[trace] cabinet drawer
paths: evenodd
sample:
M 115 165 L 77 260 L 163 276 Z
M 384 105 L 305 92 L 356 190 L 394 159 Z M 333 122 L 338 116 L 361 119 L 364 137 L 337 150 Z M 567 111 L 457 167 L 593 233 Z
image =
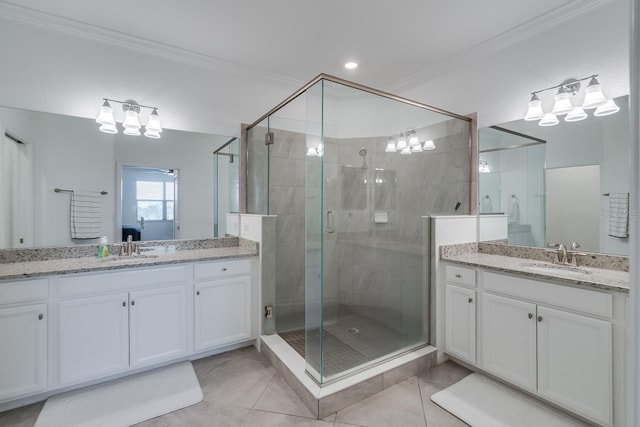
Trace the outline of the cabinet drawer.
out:
M 476 282 L 476 274 L 475 269 L 462 267 L 451 265 L 446 265 L 446 281 L 448 282 L 461 284 L 469 286 L 475 286 Z
M 238 275 L 250 274 L 250 261 L 247 259 L 236 259 L 232 260 L 226 260 L 194 264 L 194 280 L 198 281 L 199 280 L 215 278 L 228 277 Z
M 612 295 L 608 293 L 539 281 L 530 280 L 512 276 L 498 274 L 482 271 L 482 285 L 485 290 L 530 300 L 537 303 L 541 303 L 609 318 L 613 317 L 613 304 Z
M 46 299 L 48 296 L 48 279 L 37 279 L 35 280 L 30 280 L 16 281 L 0 283 L 0 304 L 8 304 L 12 303 L 33 301 Z
M 66 276 L 58 278 L 58 294 L 62 297 L 89 295 L 96 293 L 107 293 L 135 290 L 136 289 L 154 286 L 184 283 L 186 279 L 186 266 L 180 265 L 181 266 L 163 267 L 159 267 L 144 269 L 138 268 L 125 271 L 87 274 L 81 274 L 70 276 Z

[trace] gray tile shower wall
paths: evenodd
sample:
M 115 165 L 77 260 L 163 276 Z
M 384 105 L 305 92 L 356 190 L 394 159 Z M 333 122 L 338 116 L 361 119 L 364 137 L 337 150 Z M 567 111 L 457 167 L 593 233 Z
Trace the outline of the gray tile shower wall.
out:
M 323 296 L 325 303 L 324 319 L 330 321 L 340 303 L 361 307 L 383 317 L 390 327 L 403 328 L 422 319 L 422 306 L 416 306 L 416 295 L 422 295 L 425 246 L 428 241 L 424 235 L 424 216 L 430 214 L 452 214 L 457 203 L 461 203 L 457 213 L 468 213 L 471 174 L 468 125 L 451 120 L 418 131 L 435 139 L 436 149 L 406 156 L 399 153 L 385 153 L 388 136 L 360 138 L 325 138 L 323 160 L 306 159 L 306 134 L 274 129 L 275 143 L 269 149 L 269 214 L 277 215 L 276 296 L 276 329 L 280 331 L 304 328 L 305 280 L 305 226 L 310 223 L 318 227 L 317 233 L 323 232 Z M 335 233 L 326 233 L 326 218 L 322 218 L 329 210 L 333 212 Z M 374 223 L 374 212 L 387 213 L 388 223 Z M 322 197 L 322 211 L 309 209 L 305 216 L 305 206 L 319 206 Z M 318 229 L 322 219 L 325 231 Z M 367 155 L 360 155 L 363 147 Z

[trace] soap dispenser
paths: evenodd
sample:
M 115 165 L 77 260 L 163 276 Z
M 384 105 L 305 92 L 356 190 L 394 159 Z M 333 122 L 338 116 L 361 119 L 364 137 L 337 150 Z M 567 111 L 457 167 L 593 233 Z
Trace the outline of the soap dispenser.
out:
M 108 257 L 109 253 L 108 244 L 108 240 L 106 236 L 103 236 L 100 240 L 97 254 L 98 258 L 104 258 Z

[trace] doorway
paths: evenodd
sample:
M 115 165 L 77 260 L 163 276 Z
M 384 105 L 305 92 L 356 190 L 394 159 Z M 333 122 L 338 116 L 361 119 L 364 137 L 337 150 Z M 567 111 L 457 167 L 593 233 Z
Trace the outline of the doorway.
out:
M 27 203 L 31 193 L 30 184 L 30 164 L 27 146 L 23 141 L 4 130 L 0 124 L 0 163 L 0 248 L 19 248 L 29 246 L 30 242 L 29 230 L 27 229 L 28 215 Z
M 122 241 L 126 241 L 129 234 L 136 241 L 171 240 L 179 238 L 178 180 L 179 172 L 175 169 L 123 166 L 121 183 L 122 195 Z

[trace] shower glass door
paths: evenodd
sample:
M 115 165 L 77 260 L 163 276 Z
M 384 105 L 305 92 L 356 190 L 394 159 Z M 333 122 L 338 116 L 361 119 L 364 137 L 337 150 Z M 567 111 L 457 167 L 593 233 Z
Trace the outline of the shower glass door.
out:
M 306 177 L 305 341 L 306 371 L 319 383 L 326 383 L 428 343 L 429 295 L 429 214 L 468 214 L 470 185 L 469 122 L 325 78 L 307 90 Z M 411 146 L 410 152 L 388 149 L 391 139 L 395 148 L 403 136 Z

